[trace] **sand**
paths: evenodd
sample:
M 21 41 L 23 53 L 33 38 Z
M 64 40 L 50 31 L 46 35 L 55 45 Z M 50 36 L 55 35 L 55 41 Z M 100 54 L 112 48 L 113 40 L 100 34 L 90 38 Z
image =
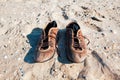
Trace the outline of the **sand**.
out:
M 0 80 L 120 80 L 120 0 L 0 0 Z M 90 43 L 87 47 L 87 57 L 85 61 L 81 63 L 72 63 L 67 59 L 65 47 L 65 29 L 68 24 L 73 21 L 77 21 L 80 26 L 83 33 L 90 41 Z M 48 23 L 54 20 L 56 20 L 59 29 L 59 43 L 58 41 L 59 50 L 56 50 L 55 55 L 52 59 L 44 63 L 34 63 L 35 49 L 41 33 L 41 29 L 45 28 Z M 59 53 L 59 57 L 57 53 Z M 86 42 L 87 44 L 87 39 Z

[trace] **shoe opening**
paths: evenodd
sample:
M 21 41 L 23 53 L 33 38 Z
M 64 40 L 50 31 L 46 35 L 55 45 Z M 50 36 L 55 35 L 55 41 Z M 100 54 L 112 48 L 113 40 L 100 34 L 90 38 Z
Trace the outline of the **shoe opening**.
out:
M 80 28 L 80 26 L 75 22 L 73 22 L 71 23 L 66 27 L 72 29 L 74 34 L 74 46 L 73 47 L 77 50 L 78 49 L 82 50 L 82 48 L 80 46 L 79 41 L 77 37 L 77 33 Z
M 45 30 L 45 37 L 43 41 L 43 45 L 42 45 L 41 49 L 47 49 L 49 46 L 48 38 L 48 34 L 51 28 L 56 27 L 57 27 L 57 25 L 56 21 L 53 21 L 49 23 L 48 24 L 45 29 L 44 32 Z

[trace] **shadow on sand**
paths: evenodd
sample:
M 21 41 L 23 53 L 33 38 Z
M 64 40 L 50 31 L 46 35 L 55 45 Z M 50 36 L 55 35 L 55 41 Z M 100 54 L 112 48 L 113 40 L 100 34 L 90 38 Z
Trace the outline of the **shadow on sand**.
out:
M 57 41 L 58 45 L 57 52 L 59 56 L 58 57 L 58 61 L 64 64 L 70 64 L 72 62 L 67 59 L 66 48 L 67 44 L 66 46 L 66 29 L 62 29 L 58 31 L 58 43 Z
M 42 32 L 42 29 L 38 28 L 34 28 L 31 33 L 27 35 L 28 41 L 29 39 L 29 43 L 31 47 L 31 48 L 28 52 L 24 58 L 24 61 L 28 63 L 35 63 L 36 49 L 38 42 Z

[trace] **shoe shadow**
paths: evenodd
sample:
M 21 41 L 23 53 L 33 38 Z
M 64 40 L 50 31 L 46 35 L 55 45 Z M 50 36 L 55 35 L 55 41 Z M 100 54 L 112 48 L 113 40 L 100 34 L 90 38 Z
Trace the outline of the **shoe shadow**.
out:
M 28 63 L 35 63 L 36 49 L 38 42 L 42 32 L 42 29 L 38 28 L 34 28 L 31 33 L 27 35 L 27 37 L 29 41 L 31 48 L 28 52 L 24 58 L 24 61 Z
M 71 64 L 72 62 L 67 59 L 66 48 L 67 44 L 66 46 L 66 29 L 62 29 L 58 31 L 58 41 L 57 39 L 58 43 L 57 41 L 58 45 L 57 51 L 58 55 L 58 61 L 64 64 Z

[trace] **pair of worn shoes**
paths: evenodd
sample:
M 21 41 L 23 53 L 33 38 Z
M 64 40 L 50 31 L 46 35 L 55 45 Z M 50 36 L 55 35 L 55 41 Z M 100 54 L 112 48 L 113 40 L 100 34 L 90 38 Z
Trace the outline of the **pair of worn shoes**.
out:
M 67 51 L 66 49 L 68 59 L 73 62 L 78 63 L 83 61 L 86 57 L 86 46 L 84 38 L 81 31 L 80 26 L 75 22 L 71 22 L 73 23 L 68 24 L 66 28 L 66 41 L 67 49 L 66 47 Z M 40 63 L 50 60 L 52 58 L 53 58 L 55 51 L 57 43 L 56 44 L 57 40 L 57 35 L 58 31 L 57 24 L 55 21 L 53 21 L 49 23 L 43 31 L 42 29 L 42 33 L 40 37 L 40 40 L 37 47 L 37 51 L 36 60 L 35 58 L 36 62 L 42 62 Z

